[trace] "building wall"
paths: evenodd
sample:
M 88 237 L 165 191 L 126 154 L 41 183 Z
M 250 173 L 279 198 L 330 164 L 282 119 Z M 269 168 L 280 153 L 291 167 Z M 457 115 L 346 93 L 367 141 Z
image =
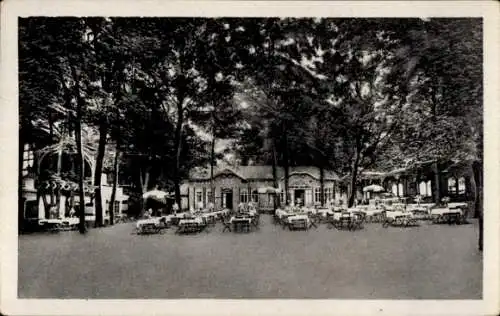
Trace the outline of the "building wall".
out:
M 215 194 L 215 203 L 216 207 L 222 207 L 223 203 L 223 192 L 227 190 L 231 191 L 233 195 L 232 202 L 233 210 L 237 207 L 240 202 L 245 202 L 256 199 L 270 199 L 266 194 L 256 194 L 257 189 L 263 187 L 273 187 L 273 180 L 256 180 L 254 179 L 247 181 L 235 175 L 227 174 L 217 176 L 214 180 Z M 307 174 L 292 174 L 289 179 L 289 200 L 295 202 L 296 198 L 295 193 L 299 190 L 304 190 L 304 199 L 302 202 L 308 206 L 312 206 L 320 202 L 320 181 L 317 179 Z M 210 180 L 203 181 L 192 181 L 188 182 L 189 204 L 190 209 L 198 209 L 202 204 L 205 208 L 208 203 L 211 190 Z M 324 180 L 325 204 L 330 200 L 343 200 L 345 204 L 347 200 L 347 194 L 341 191 L 339 186 L 334 180 Z M 284 189 L 284 180 L 279 181 L 279 188 Z M 284 192 L 280 196 L 281 202 L 284 203 Z

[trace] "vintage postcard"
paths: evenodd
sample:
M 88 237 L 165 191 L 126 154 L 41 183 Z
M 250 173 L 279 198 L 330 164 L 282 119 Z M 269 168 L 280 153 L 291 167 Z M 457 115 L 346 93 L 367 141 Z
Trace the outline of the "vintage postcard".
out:
M 492 1 L 385 2 L 365 1 L 6 1 L 1 4 L 1 205 L 1 313 L 8 315 L 493 315 L 499 314 L 499 138 L 499 4 Z

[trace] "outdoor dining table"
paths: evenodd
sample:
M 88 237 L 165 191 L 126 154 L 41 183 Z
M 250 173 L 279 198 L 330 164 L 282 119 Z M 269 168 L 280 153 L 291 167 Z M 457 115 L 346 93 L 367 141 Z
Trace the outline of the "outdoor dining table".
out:
M 160 232 L 162 228 L 166 228 L 166 224 L 170 223 L 171 217 L 165 216 L 161 216 L 163 217 L 155 217 L 144 219 L 138 220 L 136 224 L 136 229 L 138 233 L 152 232 L 157 233 L 155 232 Z
M 295 229 L 299 228 L 308 229 L 311 223 L 311 222 L 307 214 L 292 214 L 286 218 L 286 221 L 288 225 L 289 229 Z
M 216 212 L 209 212 L 207 213 L 203 213 L 199 216 L 207 223 L 209 223 L 211 224 L 215 223 L 215 221 L 217 217 L 218 216 Z
M 61 227 L 63 225 L 63 221 L 62 220 L 57 218 L 52 218 L 54 219 L 42 219 L 38 222 L 40 226 L 45 227 L 49 230 L 54 231 L 58 231 Z
M 433 221 L 433 223 L 441 223 L 446 222 L 449 224 L 453 223 L 457 223 L 458 224 L 462 222 L 462 219 L 463 213 L 461 209 L 438 208 L 437 208 L 431 210 L 431 214 Z
M 253 217 L 239 217 L 233 216 L 229 221 L 233 228 L 233 231 L 238 232 L 236 231 L 241 231 L 245 230 L 248 232 L 250 231 L 252 223 L 253 223 L 252 218 Z
M 62 223 L 61 224 L 63 228 L 68 229 L 75 229 L 79 223 L 79 218 L 75 217 L 67 217 L 62 219 Z
M 281 219 L 286 216 L 288 216 L 289 212 L 286 211 L 282 209 L 277 209 L 275 213 L 278 218 Z
M 386 218 L 384 222 L 383 223 L 383 227 L 387 227 L 390 225 L 405 226 L 416 225 L 417 223 L 416 219 L 411 212 L 407 211 L 396 210 L 394 211 L 386 211 Z
M 228 213 L 229 215 L 230 210 L 228 209 L 222 209 L 224 210 L 220 210 L 212 212 L 213 213 L 218 217 L 220 218 L 226 216 Z
M 459 208 L 460 209 L 469 207 L 467 203 L 448 203 L 448 208 L 451 209 L 455 209 Z
M 419 218 L 423 219 L 427 218 L 430 214 L 430 209 L 428 206 L 416 205 L 411 205 L 411 204 L 407 206 L 407 211 L 411 212 L 414 216 Z
M 410 212 L 408 212 L 396 210 L 397 211 L 386 211 L 386 218 L 392 219 L 403 218 L 401 217 L 410 218 L 414 215 Z
M 205 229 L 206 225 L 202 218 L 200 217 L 196 217 L 192 218 L 184 218 L 179 221 L 178 226 L 176 233 L 200 232 Z

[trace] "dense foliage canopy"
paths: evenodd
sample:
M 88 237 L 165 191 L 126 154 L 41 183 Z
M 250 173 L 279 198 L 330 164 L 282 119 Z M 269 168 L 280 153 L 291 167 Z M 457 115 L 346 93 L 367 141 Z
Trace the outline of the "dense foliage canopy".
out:
M 120 170 L 140 193 L 158 184 L 175 191 L 179 204 L 181 183 L 193 166 L 214 164 L 223 157 L 216 148 L 216 140 L 231 140 L 228 149 L 234 163 L 283 165 L 286 175 L 290 166 L 309 165 L 332 169 L 349 179 L 350 192 L 355 192 L 359 172 L 370 168 L 391 169 L 431 159 L 482 160 L 482 23 L 480 19 L 360 19 L 230 18 L 212 19 L 190 18 L 36 18 L 19 19 L 20 130 L 22 142 L 35 142 L 44 146 L 60 142 L 64 135 L 72 136 L 80 125 L 96 131 L 98 140 L 93 142 L 97 153 L 96 184 L 106 163 L 106 149 L 121 154 Z

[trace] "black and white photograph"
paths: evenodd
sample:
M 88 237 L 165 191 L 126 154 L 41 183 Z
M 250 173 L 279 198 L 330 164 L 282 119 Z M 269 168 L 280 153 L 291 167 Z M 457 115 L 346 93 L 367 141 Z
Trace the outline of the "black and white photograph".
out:
M 240 313 L 252 313 L 252 301 L 350 300 L 352 307 L 343 313 L 356 313 L 356 301 L 483 302 L 499 291 L 484 267 L 498 264 L 498 204 L 492 190 L 498 189 L 498 168 L 498 142 L 486 147 L 484 137 L 497 138 L 498 113 L 486 116 L 486 88 L 499 85 L 485 79 L 488 19 L 478 13 L 450 14 L 411 15 L 337 16 L 334 9 L 288 14 L 268 15 L 261 1 L 262 15 L 248 16 L 238 4 L 234 14 L 214 14 L 214 6 L 225 6 L 227 2 L 197 4 L 212 9 L 206 14 L 142 14 L 139 0 L 136 14 L 113 14 L 113 8 L 91 14 L 42 14 L 34 12 L 12 16 L 15 52 L 9 86 L 15 87 L 13 117 L 5 118 L 1 138 L 12 141 L 10 155 L 14 164 L 3 170 L 16 182 L 1 183 L 16 205 L 6 205 L 2 212 L 15 234 L 13 291 L 17 301 L 56 301 L 161 300 L 246 301 Z M 477 310 L 477 314 L 492 313 L 500 306 Z M 499 10 L 488 1 L 477 1 L 490 10 Z M 405 315 L 421 314 L 403 307 Z M 262 314 L 279 314 L 271 307 Z M 372 313 L 384 313 L 381 304 Z M 498 98 L 489 106 L 498 108 Z M 335 315 L 335 309 L 320 312 Z M 498 41 L 498 28 L 492 37 Z M 497 234 L 488 239 L 486 232 Z

